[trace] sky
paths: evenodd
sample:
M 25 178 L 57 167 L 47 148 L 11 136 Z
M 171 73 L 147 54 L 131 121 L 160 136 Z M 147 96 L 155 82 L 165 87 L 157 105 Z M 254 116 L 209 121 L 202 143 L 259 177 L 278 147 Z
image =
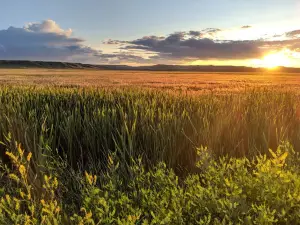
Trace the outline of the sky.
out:
M 124 64 L 133 65 L 168 64 L 201 65 L 230 65 L 262 67 L 289 66 L 300 67 L 300 0 L 150 0 L 84 0 L 25 0 L 0 0 L 0 59 L 62 61 L 101 64 Z

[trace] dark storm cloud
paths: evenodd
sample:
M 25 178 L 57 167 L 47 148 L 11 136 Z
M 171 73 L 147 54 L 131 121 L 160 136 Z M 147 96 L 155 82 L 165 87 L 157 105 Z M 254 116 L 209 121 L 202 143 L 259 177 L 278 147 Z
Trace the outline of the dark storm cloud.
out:
M 0 53 L 1 51 L 4 52 L 6 51 L 4 46 L 0 44 Z
M 130 44 L 124 48 L 126 49 L 137 50 L 142 50 L 157 53 L 158 57 L 164 58 L 183 59 L 189 58 L 190 59 L 241 59 L 258 58 L 264 55 L 267 51 L 279 50 L 285 47 L 287 47 L 292 50 L 297 51 L 300 46 L 300 39 L 294 39 L 278 41 L 270 41 L 262 39 L 256 40 L 247 40 L 241 41 L 229 40 L 225 41 L 215 40 L 208 38 L 197 38 L 194 36 L 188 36 L 190 32 L 177 32 L 172 34 L 171 34 L 163 39 L 159 39 L 155 36 L 145 37 L 127 42 Z M 212 32 L 212 30 L 208 28 L 207 32 Z M 215 29 L 214 32 L 218 32 Z
M 221 29 L 215 28 L 208 28 L 200 31 L 191 30 L 187 32 L 181 32 L 183 31 L 175 32 L 173 33 L 165 37 L 166 36 L 159 36 L 153 35 L 149 36 L 145 36 L 141 39 L 148 40 L 164 40 L 170 43 L 174 43 L 180 40 L 183 40 L 187 35 L 191 36 L 195 38 L 199 38 L 205 36 L 203 35 L 208 35 L 212 36 L 221 31 Z M 132 41 L 115 40 L 109 39 L 106 41 L 101 42 L 104 44 L 111 45 L 130 44 L 131 42 Z
M 130 49 L 140 49 L 155 52 L 159 54 L 164 54 L 174 58 L 191 58 L 208 59 L 217 58 L 221 59 L 244 58 L 249 58 L 259 56 L 262 54 L 262 50 L 258 48 L 255 42 L 247 41 L 235 41 L 219 42 L 206 38 L 199 39 L 193 38 L 183 39 L 181 35 L 176 35 L 172 34 L 163 40 L 159 40 L 156 38 L 144 38 L 135 40 L 130 42 L 130 45 L 125 48 Z
M 32 23 L 27 25 L 22 28 L 10 27 L 5 30 L 0 30 L 0 59 L 18 59 L 41 60 L 70 60 L 73 56 L 81 54 L 91 57 L 99 56 L 101 52 L 83 45 L 84 40 L 80 38 L 71 37 L 72 31 L 70 30 L 62 30 L 53 20 L 47 20 L 40 23 Z
M 0 41 L 1 45 L 6 46 L 32 46 L 32 45 L 36 46 L 45 45 L 45 44 L 50 45 L 62 45 L 79 44 L 84 41 L 83 40 L 78 38 L 72 38 L 60 33 L 54 33 L 36 32 L 28 30 L 24 28 L 20 28 L 10 27 L 8 29 L 4 30 L 0 30 Z
M 4 30 L 0 30 L 0 59 L 25 60 L 43 60 L 84 62 L 103 63 L 109 62 L 111 59 L 124 61 L 127 60 L 128 62 L 142 60 L 142 58 L 137 56 L 120 53 L 118 54 L 104 54 L 98 50 L 84 45 L 84 40 L 80 38 L 72 37 L 72 29 L 64 30 L 53 20 L 46 20 L 40 23 L 30 23 L 21 28 L 14 27 L 10 27 Z

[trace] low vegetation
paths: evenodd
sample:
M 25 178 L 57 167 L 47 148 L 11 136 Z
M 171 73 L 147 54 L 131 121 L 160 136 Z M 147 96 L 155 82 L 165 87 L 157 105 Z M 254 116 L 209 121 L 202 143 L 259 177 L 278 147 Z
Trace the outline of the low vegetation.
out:
M 125 88 L 113 89 L 81 88 L 58 88 L 18 87 L 2 86 L 0 90 L 0 148 L 2 160 L 0 170 L 0 224 L 262 224 L 299 224 L 300 206 L 299 148 L 300 144 L 300 103 L 298 94 L 289 90 L 277 90 L 269 88 L 247 89 L 238 93 L 189 95 L 184 92 L 168 92 L 153 90 Z

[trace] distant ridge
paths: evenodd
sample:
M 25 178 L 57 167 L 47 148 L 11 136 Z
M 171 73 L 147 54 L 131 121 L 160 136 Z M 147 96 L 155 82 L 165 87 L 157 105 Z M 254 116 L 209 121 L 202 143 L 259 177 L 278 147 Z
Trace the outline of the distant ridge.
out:
M 124 65 L 94 65 L 90 64 L 74 63 L 65 62 L 37 61 L 14 60 L 0 60 L 0 68 L 39 68 L 60 69 L 114 69 L 118 70 L 127 69 L 131 68 L 131 67 Z
M 111 70 L 133 70 L 156 71 L 172 71 L 209 72 L 265 72 L 269 70 L 265 68 L 258 68 L 239 66 L 222 66 L 204 65 L 194 66 L 172 65 L 167 65 L 161 64 L 150 66 L 138 66 L 116 65 L 101 65 L 87 64 L 77 63 L 61 62 L 39 61 L 12 60 L 0 60 L 0 68 L 35 68 L 60 69 L 88 69 Z M 300 68 L 283 67 L 279 67 L 274 71 L 278 72 L 295 73 L 300 73 Z

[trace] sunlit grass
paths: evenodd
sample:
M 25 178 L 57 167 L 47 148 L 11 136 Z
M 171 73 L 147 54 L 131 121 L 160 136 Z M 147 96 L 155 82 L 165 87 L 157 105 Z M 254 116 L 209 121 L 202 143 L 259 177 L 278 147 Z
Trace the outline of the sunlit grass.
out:
M 1 86 L 0 91 L 0 137 L 1 145 L 0 192 L 0 224 L 157 224 L 164 220 L 166 224 L 211 224 L 246 223 L 267 224 L 278 223 L 297 224 L 299 220 L 300 191 L 299 168 L 300 127 L 300 105 L 299 96 L 296 91 L 286 89 L 262 88 L 245 88 L 237 92 L 226 92 L 218 95 L 213 92 L 192 95 L 182 91 L 169 91 L 135 88 L 95 88 L 23 87 Z

